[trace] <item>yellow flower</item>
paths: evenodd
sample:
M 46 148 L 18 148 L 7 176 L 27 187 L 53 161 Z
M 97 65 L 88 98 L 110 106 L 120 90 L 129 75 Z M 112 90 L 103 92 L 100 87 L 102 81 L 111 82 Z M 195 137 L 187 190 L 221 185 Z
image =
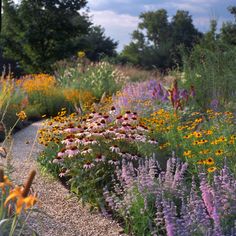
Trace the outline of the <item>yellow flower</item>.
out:
M 32 171 L 25 185 L 25 187 L 16 186 L 13 190 L 11 190 L 9 195 L 6 200 L 4 204 L 5 207 L 11 200 L 16 200 L 16 214 L 20 214 L 23 208 L 27 209 L 31 207 L 35 204 L 37 200 L 36 195 L 29 195 L 28 197 L 28 194 L 34 178 L 36 174 L 36 171 Z
M 213 165 L 214 163 L 214 162 L 213 158 L 209 157 L 205 162 L 206 165 Z
M 79 58 L 84 58 L 86 54 L 85 53 L 84 51 L 79 51 L 77 54 Z
M 224 153 L 222 149 L 221 151 L 220 149 L 216 151 L 215 154 L 215 155 L 219 156 L 217 155 L 222 155 Z
M 187 139 L 188 139 L 192 136 L 190 135 L 186 135 L 182 138 Z
M 24 77 L 21 81 L 23 90 L 24 90 L 28 93 L 37 92 L 42 92 L 51 94 L 52 90 L 53 88 L 54 90 L 56 83 L 56 78 L 47 74 L 31 74 L 33 75 L 28 75 Z
M 206 133 L 208 135 L 212 135 L 213 133 L 213 131 L 211 130 L 207 130 Z
M 205 164 L 205 161 L 204 160 L 201 160 L 197 161 L 197 164 Z
M 235 142 L 232 138 L 229 142 L 229 144 L 234 144 Z
M 217 168 L 215 167 L 210 167 L 206 170 L 210 173 L 214 172 Z
M 202 150 L 198 153 L 201 154 L 207 154 L 211 151 L 208 149 L 204 149 L 206 150 Z
M 187 150 L 189 151 L 184 151 L 183 155 L 186 156 L 190 156 L 191 154 L 191 150 Z
M 203 135 L 199 132 L 196 132 L 196 131 L 192 134 L 197 138 L 203 137 L 201 136 Z
M 25 120 L 27 117 L 25 112 L 23 111 L 20 112 L 16 114 L 19 118 L 21 120 Z

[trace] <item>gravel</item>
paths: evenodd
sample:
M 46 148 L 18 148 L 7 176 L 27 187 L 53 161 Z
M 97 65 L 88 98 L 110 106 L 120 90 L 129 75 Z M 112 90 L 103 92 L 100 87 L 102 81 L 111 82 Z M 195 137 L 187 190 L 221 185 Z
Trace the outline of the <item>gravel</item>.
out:
M 32 212 L 29 221 L 29 226 L 41 236 L 111 236 L 115 236 L 124 235 L 121 227 L 115 222 L 110 219 L 104 217 L 99 213 L 91 213 L 88 208 L 82 206 L 77 197 L 71 197 L 69 192 L 60 182 L 41 173 L 40 172 L 36 159 L 38 155 L 43 149 L 35 140 L 35 138 L 37 131 L 41 124 L 41 122 L 37 122 L 18 132 L 14 136 L 14 144 L 12 150 L 12 156 L 13 158 L 12 163 L 14 167 L 14 171 L 11 176 L 15 182 L 19 184 L 24 183 L 30 170 L 35 169 L 37 172 L 36 178 L 33 184 L 33 190 L 37 192 L 39 201 L 35 208 L 40 212 Z M 35 141 L 35 144 L 33 150 L 32 147 Z

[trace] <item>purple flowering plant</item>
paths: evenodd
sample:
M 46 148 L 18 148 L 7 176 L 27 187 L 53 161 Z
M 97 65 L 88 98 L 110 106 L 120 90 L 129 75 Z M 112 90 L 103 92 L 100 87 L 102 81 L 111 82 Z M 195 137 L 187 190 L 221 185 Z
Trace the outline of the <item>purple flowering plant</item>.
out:
M 140 161 L 138 167 L 134 167 L 132 163 L 125 161 L 122 162 L 122 167 L 116 169 L 115 178 L 120 180 L 114 184 L 113 191 L 104 190 L 104 194 L 108 207 L 117 215 L 123 218 L 125 226 L 126 232 L 135 235 L 156 235 L 179 236 L 199 235 L 220 236 L 231 236 L 236 234 L 235 220 L 236 212 L 236 181 L 226 164 L 223 169 L 215 174 L 213 179 L 209 180 L 207 174 L 201 171 L 199 175 L 193 177 L 188 173 L 188 163 L 181 163 L 178 158 L 173 157 L 168 160 L 166 170 L 162 171 L 158 163 L 155 158 L 151 158 Z

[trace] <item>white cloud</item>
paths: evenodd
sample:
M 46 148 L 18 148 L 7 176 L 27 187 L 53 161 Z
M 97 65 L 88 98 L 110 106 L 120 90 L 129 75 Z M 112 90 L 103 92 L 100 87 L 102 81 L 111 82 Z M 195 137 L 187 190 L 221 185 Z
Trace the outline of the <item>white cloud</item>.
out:
M 133 16 L 126 14 L 118 14 L 113 11 L 107 10 L 103 11 L 91 11 L 90 14 L 92 17 L 93 21 L 95 25 L 100 25 L 105 28 L 105 32 L 107 36 L 109 36 L 120 43 L 119 44 L 118 50 L 122 49 L 124 45 L 129 43 L 131 39 L 131 33 L 137 28 L 138 22 L 138 17 Z
M 97 7 L 106 3 L 108 1 L 106 0 L 89 0 L 88 3 L 91 7 Z
M 202 6 L 191 4 L 192 3 L 183 2 L 181 3 L 172 3 L 172 6 L 177 9 L 181 10 L 185 10 L 189 11 L 193 13 L 204 13 L 208 11 L 209 10 L 204 7 L 206 6 Z

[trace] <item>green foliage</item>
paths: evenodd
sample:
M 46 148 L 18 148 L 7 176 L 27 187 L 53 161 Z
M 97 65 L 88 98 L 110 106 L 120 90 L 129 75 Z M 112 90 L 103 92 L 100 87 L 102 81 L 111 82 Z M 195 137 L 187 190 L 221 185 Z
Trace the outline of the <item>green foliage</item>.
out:
M 110 37 L 106 37 L 104 33 L 104 29 L 99 26 L 92 26 L 89 30 L 88 34 L 84 37 L 81 39 L 84 40 L 86 45 L 84 49 L 86 53 L 86 56 L 89 60 L 94 61 L 100 61 L 102 58 L 107 57 L 112 57 L 116 56 L 116 52 L 115 50 L 118 44 L 118 43 L 113 41 Z
M 39 0 L 41 1 L 25 0 L 21 1 L 19 5 L 15 5 L 12 1 L 5 0 L 3 7 L 4 11 L 3 18 L 2 42 L 4 47 L 4 55 L 12 58 L 20 62 L 21 66 L 28 72 L 36 72 L 49 71 L 51 65 L 56 61 L 72 55 L 80 49 L 79 36 L 86 34 L 90 23 L 85 15 L 80 15 L 79 10 L 86 5 L 86 1 L 82 0 L 74 1 L 62 0 L 64 1 L 59 1 Z
M 235 17 L 234 22 L 224 22 L 222 27 L 221 30 L 221 37 L 223 41 L 227 43 L 232 45 L 236 45 L 236 6 L 229 8 L 230 13 Z
M 58 86 L 58 90 L 53 90 L 49 93 L 43 93 L 39 91 L 35 91 L 30 93 L 28 97 L 29 101 L 29 105 L 26 109 L 26 112 L 30 119 L 41 119 L 42 115 L 46 114 L 49 116 L 55 116 L 63 107 L 67 107 L 69 111 L 72 107 L 73 107 L 71 103 L 67 101 L 63 94 L 62 89 L 61 92 L 59 87 Z
M 100 100 L 103 95 L 109 96 L 113 94 L 121 88 L 122 83 L 124 83 L 126 78 L 123 74 L 114 68 L 111 64 L 104 62 L 96 64 L 94 64 L 90 65 L 87 69 L 85 73 L 84 73 L 79 81 L 78 87 L 81 89 L 88 90 L 86 91 L 91 91 L 94 96 L 99 100 Z
M 153 224 L 153 220 L 155 217 L 155 198 L 150 194 L 145 200 L 144 197 L 140 193 L 137 187 L 133 187 L 131 191 L 132 197 L 133 197 L 132 204 L 129 209 L 128 213 L 127 214 L 127 209 L 120 209 L 119 213 L 125 220 L 125 230 L 128 234 L 132 232 L 134 235 L 141 236 L 151 236 L 150 228 L 149 227 Z
M 139 24 L 138 29 L 133 32 L 132 37 L 132 41 L 129 45 L 125 47 L 122 53 L 122 56 L 128 59 L 131 63 L 140 65 L 147 68 L 157 68 L 163 70 L 170 68 L 177 64 L 181 64 L 181 59 L 179 55 L 179 47 L 182 45 L 188 49 L 191 49 L 201 35 L 194 26 L 192 22 L 192 19 L 188 12 L 178 10 L 176 14 L 169 23 L 168 19 L 167 10 L 162 9 L 155 11 L 151 11 L 143 13 L 140 16 L 141 23 Z
M 196 98 L 197 106 L 203 111 L 210 107 L 212 102 L 216 100 L 218 104 L 225 107 L 231 103 L 235 103 L 235 94 L 236 82 L 235 78 L 236 70 L 236 47 L 224 44 L 219 41 L 214 41 L 210 46 L 203 41 L 200 45 L 195 46 L 190 56 L 186 56 L 184 59 L 184 73 L 185 79 L 184 81 L 187 86 L 192 85 L 195 87 L 196 94 Z

